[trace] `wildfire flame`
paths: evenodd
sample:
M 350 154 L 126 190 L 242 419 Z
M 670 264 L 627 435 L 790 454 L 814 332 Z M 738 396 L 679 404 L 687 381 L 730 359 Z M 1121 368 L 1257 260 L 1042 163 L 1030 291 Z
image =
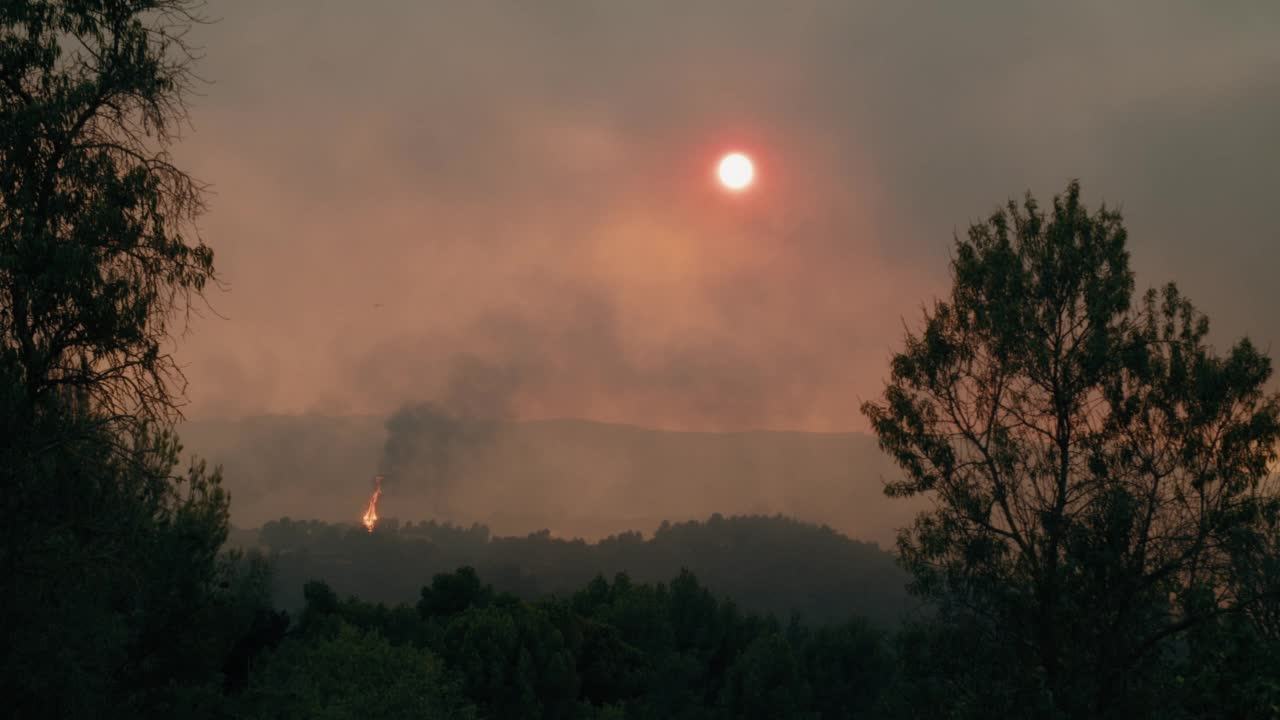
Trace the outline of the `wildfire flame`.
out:
M 381 487 L 382 477 L 378 475 L 375 479 L 375 489 L 370 499 L 366 510 L 362 518 L 362 522 L 368 532 L 372 533 L 378 521 L 377 508 L 377 503 L 382 492 Z

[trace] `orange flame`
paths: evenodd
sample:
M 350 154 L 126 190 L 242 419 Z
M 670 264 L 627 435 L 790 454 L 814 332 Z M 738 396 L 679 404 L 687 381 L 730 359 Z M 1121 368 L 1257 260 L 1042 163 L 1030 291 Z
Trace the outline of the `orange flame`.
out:
M 377 508 L 377 503 L 382 492 L 381 487 L 382 476 L 377 476 L 375 479 L 375 489 L 369 501 L 367 509 L 362 518 L 362 522 L 368 532 L 372 533 L 378 521 Z

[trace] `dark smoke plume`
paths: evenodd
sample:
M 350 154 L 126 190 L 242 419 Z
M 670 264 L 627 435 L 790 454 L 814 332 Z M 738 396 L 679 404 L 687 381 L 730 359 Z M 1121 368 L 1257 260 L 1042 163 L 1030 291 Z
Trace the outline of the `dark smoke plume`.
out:
M 512 398 L 519 386 L 519 374 L 515 369 L 490 364 L 473 355 L 465 354 L 454 358 L 447 383 L 437 400 L 404 405 L 390 416 L 386 424 L 388 434 L 378 468 L 388 487 L 404 493 L 425 495 L 440 512 L 447 508 L 449 496 L 455 488 L 467 458 L 473 457 L 491 442 L 500 422 L 510 419 Z

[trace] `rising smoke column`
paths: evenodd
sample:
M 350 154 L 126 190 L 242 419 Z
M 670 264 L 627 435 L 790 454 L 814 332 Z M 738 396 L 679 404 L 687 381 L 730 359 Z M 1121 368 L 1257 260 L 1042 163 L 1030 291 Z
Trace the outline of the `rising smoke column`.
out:
M 513 365 L 491 363 L 469 354 L 458 354 L 453 359 L 447 382 L 438 392 L 438 400 L 406 404 L 394 412 L 386 421 L 387 437 L 376 472 L 396 489 L 398 498 L 404 493 L 425 499 L 436 517 L 448 517 L 451 494 L 465 472 L 467 460 L 481 456 L 491 446 L 500 423 L 513 419 L 512 406 L 514 396 L 521 384 L 521 369 Z

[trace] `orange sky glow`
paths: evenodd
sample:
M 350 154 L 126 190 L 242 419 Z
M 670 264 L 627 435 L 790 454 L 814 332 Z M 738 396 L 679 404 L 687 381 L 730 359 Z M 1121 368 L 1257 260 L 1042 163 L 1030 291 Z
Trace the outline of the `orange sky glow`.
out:
M 191 107 L 194 126 L 175 155 L 215 192 L 201 226 L 229 291 L 210 294 L 213 311 L 196 320 L 177 351 L 190 381 L 188 415 L 197 418 L 279 413 L 386 414 L 407 403 L 434 400 L 476 413 L 523 418 L 576 417 L 679 429 L 865 430 L 857 406 L 880 392 L 891 353 L 924 304 L 947 288 L 951 235 L 1029 188 L 1045 199 L 1078 176 L 1089 204 L 1120 203 L 1126 212 L 1140 287 L 1176 279 L 1228 339 L 1248 332 L 1262 346 L 1280 347 L 1268 268 L 1280 261 L 1266 189 L 1280 185 L 1280 148 L 1270 136 L 1280 116 L 1280 49 L 1250 23 L 1209 22 L 1193 7 L 1152 16 L 1102 3 L 991 14 L 967 10 L 916 17 L 907 5 L 845 2 L 681 4 L 681 23 L 650 3 L 610 5 L 589 13 L 538 9 L 542 5 L 379 3 L 377 11 L 338 4 L 300 14 L 303 3 L 229 0 L 215 7 L 221 22 L 198 29 L 207 86 Z M 725 151 L 748 151 L 757 171 L 750 193 L 733 194 L 708 177 Z M 1007 38 L 1021 63 L 990 57 L 991 36 Z M 1056 27 L 1053 38 L 1017 35 L 1020 27 Z M 1079 39 L 1092 43 L 1082 68 Z

